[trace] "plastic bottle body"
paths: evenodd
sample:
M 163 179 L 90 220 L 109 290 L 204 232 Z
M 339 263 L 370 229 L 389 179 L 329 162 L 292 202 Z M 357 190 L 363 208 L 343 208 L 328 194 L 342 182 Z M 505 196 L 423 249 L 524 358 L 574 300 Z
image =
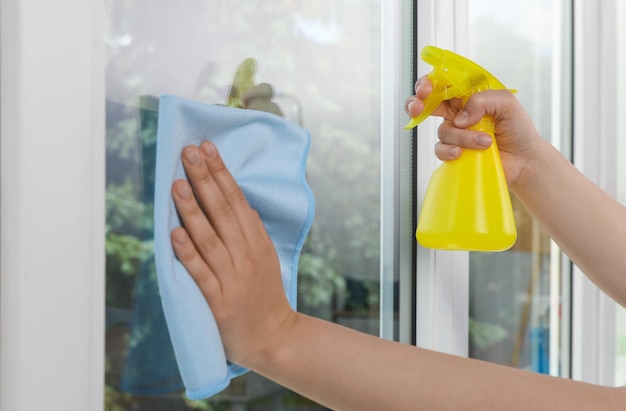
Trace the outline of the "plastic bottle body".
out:
M 423 247 L 448 250 L 493 251 L 502 251 L 511 247 L 516 242 L 517 232 L 510 196 L 499 153 L 493 133 L 493 120 L 486 116 L 481 122 L 472 128 L 491 133 L 493 144 L 487 150 L 474 150 L 464 149 L 461 158 L 443 163 L 432 175 L 420 214 L 416 235 L 418 241 Z

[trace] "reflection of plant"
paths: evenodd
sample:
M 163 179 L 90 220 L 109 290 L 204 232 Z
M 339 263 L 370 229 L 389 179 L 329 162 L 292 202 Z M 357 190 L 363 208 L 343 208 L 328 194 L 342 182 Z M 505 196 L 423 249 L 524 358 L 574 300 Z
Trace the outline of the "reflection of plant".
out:
M 137 402 L 136 398 L 131 395 L 117 390 L 113 387 L 109 385 L 105 385 L 104 396 L 105 411 L 124 411 L 132 409 L 136 406 Z
M 111 275 L 107 276 L 107 300 L 110 305 L 115 306 L 130 307 L 131 301 L 130 291 L 132 291 L 136 276 L 142 263 L 144 262 L 147 255 L 152 254 L 152 243 L 147 243 L 140 240 L 133 236 L 125 235 L 109 231 L 106 235 L 106 259 L 107 269 L 116 276 Z
M 369 308 L 378 307 L 380 303 L 380 281 L 365 281 L 365 287 L 368 291 L 367 298 L 367 303 Z
M 469 329 L 470 343 L 474 345 L 477 348 L 484 349 L 505 339 L 509 335 L 506 329 L 500 325 L 477 321 L 471 318 L 469 320 Z
M 144 241 L 139 238 L 143 221 L 146 217 L 146 205 L 142 204 L 137 197 L 135 186 L 129 178 L 120 185 L 109 184 L 107 188 L 106 209 L 107 220 L 106 225 L 106 236 L 107 292 L 107 305 L 130 308 L 132 298 L 130 294 L 137 274 L 141 265 L 151 253 L 153 246 L 152 241 Z
M 154 174 L 154 155 L 156 120 L 156 114 L 149 115 L 145 110 L 143 116 L 137 116 L 139 109 L 111 103 L 108 107 L 107 150 L 106 241 L 106 304 L 108 309 L 115 309 L 130 314 L 135 296 L 136 284 L 142 270 L 151 270 L 153 266 L 154 246 L 152 236 L 152 213 L 153 207 L 150 201 L 145 200 L 151 196 Z M 134 396 L 118 389 L 125 365 L 128 350 L 133 341 L 129 334 L 128 318 L 123 318 L 121 325 L 109 327 L 106 331 L 106 363 L 105 410 L 118 411 L 137 408 L 145 399 Z M 146 331 L 134 326 L 135 338 Z M 150 325 L 144 323 L 144 328 Z
M 316 254 L 324 255 L 328 262 L 340 275 L 362 280 L 378 280 L 379 275 L 380 189 L 380 170 L 379 147 L 374 142 L 362 139 L 349 130 L 328 125 L 320 131 L 320 135 L 312 143 L 312 150 L 308 165 L 309 180 L 316 197 L 318 217 L 315 222 L 315 231 Z
M 339 276 L 327 262 L 321 257 L 307 253 L 303 253 L 300 258 L 298 273 L 299 302 L 310 308 L 316 308 L 322 305 L 329 305 L 335 293 L 345 291 L 345 279 Z
M 193 411 L 214 411 L 215 409 L 213 405 L 212 406 L 212 401 L 199 401 L 191 400 L 187 398 L 186 397 L 184 401 L 186 408 L 186 410 Z

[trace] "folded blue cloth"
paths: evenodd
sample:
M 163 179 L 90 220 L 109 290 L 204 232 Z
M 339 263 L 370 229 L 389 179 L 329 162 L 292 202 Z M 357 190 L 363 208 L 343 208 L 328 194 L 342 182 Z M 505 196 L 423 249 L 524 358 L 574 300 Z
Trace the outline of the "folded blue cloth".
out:
M 156 267 L 163 308 L 179 369 L 189 399 L 201 399 L 213 395 L 227 387 L 231 379 L 246 372 L 244 368 L 227 362 L 217 326 L 209 307 L 195 282 L 174 255 L 170 240 L 170 232 L 181 224 L 171 196 L 171 185 L 175 179 L 186 178 L 180 156 L 184 146 L 210 140 L 214 142 L 229 169 L 243 190 L 251 206 L 258 211 L 278 253 L 285 292 L 292 307 L 296 309 L 298 261 L 301 249 L 314 217 L 314 198 L 305 178 L 305 166 L 311 138 L 307 131 L 275 115 L 253 110 L 236 109 L 196 102 L 169 95 L 160 97 L 156 163 L 154 227 Z

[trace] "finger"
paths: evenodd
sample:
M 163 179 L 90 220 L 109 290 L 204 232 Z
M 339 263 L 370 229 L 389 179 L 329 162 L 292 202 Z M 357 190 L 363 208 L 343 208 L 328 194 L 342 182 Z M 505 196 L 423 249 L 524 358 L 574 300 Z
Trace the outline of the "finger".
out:
M 445 119 L 455 119 L 461 110 L 462 100 L 454 98 L 443 102 L 430 114 L 433 116 L 442 117 Z M 405 110 L 408 115 L 413 118 L 417 117 L 424 111 L 425 105 L 423 100 L 416 96 L 411 96 L 405 100 Z
M 432 91 L 432 84 L 428 76 L 424 76 L 417 80 L 414 87 L 415 95 L 408 98 L 405 103 L 405 110 L 409 116 L 416 117 L 420 115 L 424 108 L 424 104 L 423 100 L 427 98 Z
M 424 109 L 424 102 L 420 99 L 415 96 L 411 96 L 406 100 L 405 105 L 405 111 L 411 118 L 417 117 L 421 114 Z
M 452 121 L 444 121 L 440 126 L 438 130 L 438 137 L 441 142 L 447 145 L 479 150 L 489 147 L 492 143 L 492 139 L 489 134 L 478 131 L 455 127 Z
M 426 75 L 421 77 L 416 81 L 414 89 L 415 91 L 415 95 L 422 100 L 426 98 L 432 91 L 432 83 L 429 77 Z
M 511 112 L 513 106 L 519 104 L 514 95 L 509 90 L 489 90 L 472 95 L 468 100 L 463 109 L 459 112 L 454 120 L 455 126 L 466 128 L 476 124 L 480 119 L 486 115 L 490 115 L 497 119 L 500 114 Z
M 206 263 L 213 271 L 217 275 L 227 274 L 229 270 L 233 265 L 232 258 L 224 243 L 200 207 L 195 197 L 189 184 L 186 180 L 176 180 L 172 187 L 172 193 L 175 204 L 184 226 L 196 249 L 199 254 Z
M 250 233 L 251 233 L 250 237 L 255 244 L 264 244 L 273 249 L 274 244 L 266 229 L 260 216 L 256 210 L 252 209 L 251 212 L 251 218 Z
M 218 280 L 215 274 L 207 264 L 200 254 L 191 240 L 186 230 L 182 227 L 178 227 L 171 232 L 171 240 L 175 255 L 187 270 L 198 286 L 209 303 L 221 295 L 221 288 Z
M 462 155 L 462 150 L 459 146 L 451 145 L 439 142 L 435 146 L 435 154 L 440 160 L 445 161 L 450 161 L 458 159 Z
M 201 154 L 199 148 L 193 145 L 183 148 L 183 164 L 186 172 L 201 209 L 203 210 L 210 224 L 226 247 L 231 253 L 237 250 L 244 238 L 241 225 L 233 208 L 224 195 L 228 195 L 232 197 L 233 193 L 225 193 L 217 182 L 214 175 L 209 169 Z
M 255 219 L 259 220 L 258 214 L 254 213 L 248 202 L 244 193 L 226 166 L 214 143 L 205 140 L 200 146 L 201 151 L 205 162 L 211 174 L 221 191 L 225 199 L 232 209 L 240 225 L 243 229 L 242 234 L 249 240 L 250 229 Z
M 429 77 L 426 75 L 419 78 L 415 84 L 415 95 L 408 98 L 405 102 L 405 110 L 409 116 L 413 118 L 418 117 L 423 111 L 425 107 L 425 101 L 433 90 L 433 85 Z M 463 104 L 462 99 L 456 98 L 452 98 L 452 99 L 444 101 L 430 114 L 433 116 L 443 117 L 445 119 L 454 119 L 461 110 Z

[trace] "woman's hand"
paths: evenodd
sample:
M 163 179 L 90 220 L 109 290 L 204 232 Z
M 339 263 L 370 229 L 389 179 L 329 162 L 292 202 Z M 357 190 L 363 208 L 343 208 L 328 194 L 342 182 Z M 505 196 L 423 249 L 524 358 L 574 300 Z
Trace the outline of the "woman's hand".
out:
M 485 149 L 492 144 L 490 135 L 484 133 L 468 129 L 486 115 L 493 116 L 495 123 L 495 134 L 508 183 L 512 185 L 517 181 L 525 166 L 526 162 L 532 159 L 534 151 L 542 149 L 537 147 L 542 139 L 518 100 L 507 90 L 495 90 L 478 93 L 470 97 L 467 103 L 463 108 L 461 99 L 452 99 L 444 102 L 434 111 L 432 115 L 443 117 L 444 121 L 439 128 L 438 133 L 439 141 L 435 148 L 435 153 L 440 160 L 447 161 L 458 159 L 462 154 L 462 149 Z M 408 98 L 405 105 L 406 112 L 412 117 L 418 116 L 424 109 L 424 99 L 432 92 L 432 83 L 426 75 L 416 81 L 415 90 L 415 95 Z
M 213 143 L 206 141 L 199 146 L 187 146 L 183 151 L 183 164 L 189 181 L 179 180 L 174 182 L 171 192 L 184 226 L 172 230 L 171 237 L 175 254 L 195 280 L 209 304 L 217 322 L 228 359 L 236 364 L 247 367 L 279 338 L 292 322 L 295 315 L 288 302 L 283 289 L 279 261 L 272 242 L 257 212 L 251 208 L 242 191 L 226 167 Z

